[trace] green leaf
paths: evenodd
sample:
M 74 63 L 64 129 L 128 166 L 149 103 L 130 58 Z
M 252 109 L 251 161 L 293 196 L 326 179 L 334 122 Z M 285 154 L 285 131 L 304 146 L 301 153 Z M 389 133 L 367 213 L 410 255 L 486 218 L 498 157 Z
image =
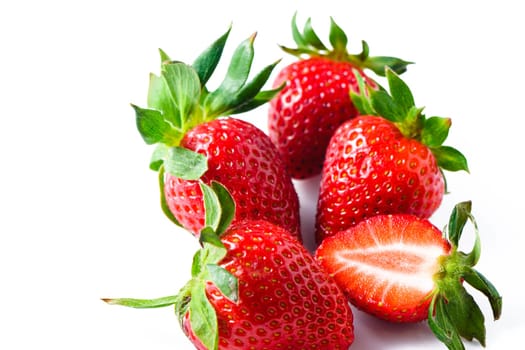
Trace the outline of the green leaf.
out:
M 307 47 L 307 44 L 301 33 L 298 29 L 296 21 L 297 13 L 294 13 L 291 24 L 292 34 L 294 40 L 298 47 L 301 48 Z
M 202 246 L 208 249 L 207 254 L 210 255 L 210 251 L 214 246 L 214 249 L 219 249 L 219 251 L 213 253 L 215 257 L 211 260 L 207 259 L 204 263 L 217 263 L 225 256 L 226 252 L 225 248 L 218 234 L 210 227 L 205 227 L 200 234 L 199 240 Z
M 162 165 L 159 169 L 158 179 L 159 183 L 160 200 L 161 208 L 164 214 L 176 225 L 180 227 L 182 227 L 182 225 L 176 218 L 168 206 L 165 194 L 165 173 L 164 168 Z
M 161 60 L 161 65 L 164 64 L 165 64 L 171 61 L 171 59 L 164 50 L 160 49 L 159 48 L 159 52 Z
M 390 95 L 384 91 L 373 91 L 370 98 L 372 106 L 376 113 L 378 115 L 392 122 L 401 122 L 405 116 L 402 111 Z
M 447 301 L 445 313 L 446 311 L 461 337 L 468 340 L 477 339 L 485 347 L 485 334 L 484 317 L 479 307 L 473 298 L 458 281 L 455 288 L 448 289 L 445 297 Z
M 261 104 L 269 101 L 269 98 L 265 100 L 258 99 L 262 103 L 256 104 L 249 103 L 254 100 L 258 96 L 261 91 L 261 89 L 267 81 L 276 65 L 281 61 L 279 60 L 274 63 L 267 66 L 256 75 L 250 82 L 246 84 L 228 101 L 228 105 L 225 104 L 223 107 L 225 109 L 224 114 L 236 114 L 234 113 L 230 113 L 230 110 L 239 110 L 239 106 L 244 106 L 243 111 L 250 110 L 245 107 L 247 106 L 253 106 L 252 109 L 255 108 Z M 212 115 L 208 115 L 208 118 L 215 117 Z
M 194 254 L 192 265 L 192 277 L 196 277 L 201 278 L 203 274 L 206 274 L 205 267 L 209 264 L 217 264 L 226 256 L 227 250 L 217 234 L 210 228 L 207 227 L 201 231 L 199 238 L 202 248 Z
M 279 87 L 271 90 L 264 90 L 259 92 L 254 98 L 244 102 L 238 105 L 226 112 L 231 115 L 236 114 L 243 113 L 254 109 L 270 101 L 273 97 L 277 95 L 284 85 Z
M 217 195 L 211 187 L 201 182 L 200 187 L 203 194 L 203 198 L 205 211 L 205 227 L 213 230 L 215 233 L 220 223 L 221 218 L 221 214 L 222 210 L 219 199 Z
M 449 130 L 451 125 L 451 121 L 449 118 L 435 117 L 430 117 L 424 121 L 424 125 L 421 134 L 421 142 L 429 147 L 438 147 L 442 145 L 445 140 L 448 136 Z
M 366 63 L 367 58 L 368 60 L 369 54 L 369 47 L 368 43 L 364 40 L 361 41 L 362 51 L 357 56 L 359 60 Z M 382 71 L 381 76 L 384 76 L 384 70 L 385 70 L 384 66 L 380 68 Z
M 438 147 L 432 147 L 431 150 L 436 158 L 439 167 L 449 171 L 458 171 L 463 170 L 469 172 L 467 161 L 464 155 L 460 152 L 454 148 L 449 146 L 442 146 Z
M 415 105 L 414 99 L 411 91 L 407 84 L 395 73 L 390 69 L 386 68 L 386 76 L 388 81 L 390 93 L 401 115 L 406 115 Z
M 330 20 L 331 24 L 330 25 L 329 39 L 332 46 L 336 52 L 346 52 L 346 48 L 348 41 L 347 37 L 343 30 L 337 24 L 331 16 Z
M 207 170 L 207 157 L 201 154 L 179 146 L 169 148 L 169 153 L 167 158 L 164 162 L 165 170 L 173 176 L 186 180 L 198 180 Z
M 456 204 L 451 213 L 448 224 L 448 238 L 454 247 L 458 247 L 461 236 L 464 228 L 466 224 L 470 217 L 472 204 L 471 201 L 467 201 Z
M 239 92 L 244 85 L 248 78 L 254 55 L 253 42 L 255 38 L 255 34 L 245 40 L 237 47 L 232 56 L 227 72 L 226 76 L 218 88 L 207 96 L 205 103 L 207 112 L 212 115 L 218 115 L 229 109 L 235 101 Z
M 169 296 L 153 299 L 141 299 L 127 298 L 105 299 L 101 299 L 105 302 L 112 305 L 118 305 L 142 309 L 145 308 L 156 308 L 170 306 L 176 303 L 178 299 L 177 296 Z
M 304 27 L 303 34 L 305 40 L 308 44 L 309 45 L 319 50 L 327 50 L 326 46 L 324 45 L 315 32 L 311 24 L 311 18 L 309 18 L 306 22 Z
M 231 24 L 228 29 L 225 34 L 224 34 L 214 42 L 203 52 L 199 55 L 192 65 L 198 76 L 202 87 L 204 87 L 215 70 L 219 62 L 221 57 L 227 40 L 231 30 Z
M 492 309 L 494 320 L 498 320 L 500 318 L 502 311 L 502 297 L 497 290 L 493 284 L 484 276 L 479 272 L 473 269 L 472 268 L 469 272 L 464 274 L 464 280 L 479 291 L 483 293 L 488 299 Z
M 389 68 L 393 71 L 398 74 L 402 74 L 407 70 L 407 66 L 414 63 L 407 61 L 394 57 L 386 56 L 375 56 L 373 57 L 367 57 L 362 64 L 363 68 L 367 68 L 371 70 L 376 74 L 380 76 L 385 76 L 385 67 Z
M 235 202 L 233 198 L 227 189 L 221 184 L 215 181 L 212 181 L 211 186 L 213 190 L 217 196 L 218 201 L 221 208 L 221 214 L 219 222 L 215 231 L 216 234 L 220 236 L 221 234 L 225 232 L 230 225 L 235 215 Z
M 160 144 L 157 144 L 151 157 L 149 166 L 151 170 L 158 171 L 160 170 L 161 166 L 165 165 L 164 164 L 164 162 L 169 156 L 171 147 L 163 143 L 158 143 Z
M 377 114 L 373 107 L 370 98 L 366 95 L 370 92 L 361 74 L 357 69 L 353 69 L 353 73 L 357 80 L 359 89 L 359 93 L 355 93 L 354 91 L 350 90 L 350 97 L 354 105 L 358 111 L 362 115 L 377 115 Z
M 192 110 L 199 104 L 201 88 L 199 77 L 194 69 L 185 63 L 177 62 L 164 65 L 162 75 L 166 81 L 167 86 L 180 115 L 180 128 L 184 130 L 185 124 L 190 117 Z
M 134 105 L 132 105 L 135 111 L 137 128 L 144 141 L 148 144 L 153 144 L 161 142 L 164 143 L 170 143 L 175 139 L 178 134 L 178 131 L 172 128 L 171 124 L 165 120 L 161 112 L 151 109 L 144 109 Z
M 214 350 L 218 349 L 218 324 L 216 312 L 207 297 L 205 292 L 206 286 L 204 281 L 197 281 L 194 285 L 191 291 L 191 299 L 189 305 L 189 315 L 191 327 L 192 330 L 197 337 L 205 347 L 207 349 Z
M 181 116 L 169 89 L 166 81 L 164 77 L 159 77 L 150 73 L 150 77 L 148 93 L 148 107 L 151 109 L 155 109 L 161 112 L 165 121 L 170 123 L 175 128 L 181 128 Z
M 430 328 L 437 338 L 446 345 L 449 350 L 463 350 L 465 349 L 460 337 L 455 326 L 449 317 L 446 311 L 446 302 L 441 295 L 436 295 L 433 299 L 429 308 L 428 319 L 428 323 Z
M 215 284 L 220 291 L 224 295 L 229 299 L 234 302 L 238 301 L 238 279 L 227 270 L 215 264 L 207 264 L 207 273 L 206 277 Z

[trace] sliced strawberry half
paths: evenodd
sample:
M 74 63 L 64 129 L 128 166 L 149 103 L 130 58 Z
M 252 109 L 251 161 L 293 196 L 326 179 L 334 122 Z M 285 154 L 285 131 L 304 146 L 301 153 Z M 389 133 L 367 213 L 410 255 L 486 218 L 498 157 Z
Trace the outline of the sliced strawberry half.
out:
M 485 345 L 485 334 L 484 317 L 480 309 L 463 285 L 464 280 L 486 295 L 491 303 L 494 318 L 498 319 L 501 313 L 502 301 L 501 297 L 493 285 L 473 267 L 477 262 L 480 254 L 480 241 L 475 222 L 470 212 L 471 202 L 463 202 L 455 207 L 447 228 L 448 238 L 429 221 L 409 214 L 385 215 L 378 215 L 365 220 L 353 227 L 325 239 L 316 251 L 316 258 L 347 294 L 352 304 L 364 311 L 386 320 L 394 322 L 417 322 L 427 318 L 431 328 L 438 338 L 451 349 L 464 349 L 461 337 L 471 340 L 476 338 L 481 344 Z M 468 254 L 458 251 L 457 248 L 461 232 L 468 219 L 474 224 L 476 235 L 474 249 Z

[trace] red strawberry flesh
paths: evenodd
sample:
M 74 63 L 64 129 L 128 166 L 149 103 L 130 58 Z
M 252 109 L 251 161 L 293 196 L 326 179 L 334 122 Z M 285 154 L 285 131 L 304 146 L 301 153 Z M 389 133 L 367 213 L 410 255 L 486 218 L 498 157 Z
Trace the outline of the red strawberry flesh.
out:
M 411 215 L 380 215 L 366 220 L 347 230 L 325 239 L 318 249 L 316 255 L 321 264 L 336 280 L 356 306 L 380 317 L 393 321 L 411 322 L 425 320 L 428 314 L 428 307 L 431 300 L 430 296 L 435 287 L 434 276 L 440 269 L 440 257 L 449 253 L 450 246 L 439 230 L 427 221 Z

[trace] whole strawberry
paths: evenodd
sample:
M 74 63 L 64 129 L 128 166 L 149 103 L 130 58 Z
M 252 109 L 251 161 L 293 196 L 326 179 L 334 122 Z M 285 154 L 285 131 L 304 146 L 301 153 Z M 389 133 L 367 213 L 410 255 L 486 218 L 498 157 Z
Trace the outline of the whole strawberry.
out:
M 480 273 L 473 268 L 480 256 L 480 240 L 475 221 L 471 213 L 471 202 L 464 202 L 456 205 L 450 218 L 446 236 L 426 219 L 407 214 L 379 215 L 369 218 L 350 228 L 325 239 L 316 251 L 316 259 L 335 279 L 355 306 L 368 313 L 392 322 L 417 322 L 427 319 L 430 327 L 437 337 L 451 349 L 464 349 L 461 337 L 468 340 L 477 339 L 484 347 L 486 333 L 482 311 L 462 283 L 466 282 L 486 295 L 490 302 L 495 320 L 501 316 L 502 299 L 494 286 Z M 473 250 L 469 254 L 458 251 L 458 243 L 467 220 L 472 220 L 476 236 Z
M 353 340 L 353 316 L 347 300 L 332 278 L 327 275 L 301 243 L 286 230 L 263 220 L 240 221 L 230 226 L 221 216 L 232 217 L 228 213 L 230 209 L 218 209 L 221 203 L 231 202 L 223 188 L 215 182 L 211 190 L 208 186 L 204 187 L 216 195 L 216 203 L 206 203 L 208 218 L 216 216 L 215 224 L 208 222 L 200 237 L 203 247 L 193 258 L 192 278 L 176 296 L 148 300 L 126 299 L 104 299 L 109 303 L 141 308 L 147 308 L 174 305 L 182 328 L 198 350 L 229 349 L 288 349 L 292 350 L 311 349 L 329 350 L 336 349 L 347 350 Z M 218 237 L 221 228 L 230 227 Z
M 430 217 L 440 205 L 445 191 L 445 181 L 442 171 L 468 170 L 467 162 L 464 156 L 454 148 L 442 145 L 448 134 L 451 123 L 450 119 L 438 117 L 425 118 L 421 108 L 415 107 L 413 97 L 408 87 L 393 71 L 387 69 L 386 73 L 392 95 L 383 90 L 376 91 L 370 89 L 361 95 L 351 94 L 354 102 L 362 115 L 344 123 L 335 132 L 328 147 L 321 180 L 316 219 L 316 236 L 318 244 L 325 238 L 356 224 L 365 218 L 380 214 L 403 213 L 411 214 L 424 218 Z
M 151 75 L 147 109 L 136 107 L 137 126 L 146 143 L 157 145 L 151 164 L 152 169 L 159 171 L 163 210 L 170 219 L 197 235 L 203 230 L 205 218 L 201 182 L 209 183 L 213 180 L 219 181 L 231 189 L 236 208 L 235 221 L 242 219 L 264 219 L 284 227 L 296 236 L 300 237 L 299 207 L 297 194 L 278 152 L 267 135 L 249 123 L 234 119 L 230 115 L 248 111 L 265 103 L 276 94 L 277 90 L 261 91 L 277 62 L 266 67 L 249 82 L 248 77 L 254 55 L 253 43 L 255 35 L 242 42 L 234 52 L 225 78 L 216 90 L 208 91 L 206 84 L 218 64 L 230 30 L 229 30 L 200 55 L 192 65 L 170 60 L 162 51 L 161 76 Z
M 300 179 L 310 177 L 321 172 L 325 151 L 332 134 L 341 123 L 356 116 L 357 112 L 349 96 L 349 91 L 359 92 L 356 76 L 354 72 L 355 68 L 364 78 L 369 86 L 376 88 L 376 83 L 365 75 L 363 69 L 369 69 L 380 75 L 384 75 L 384 69 L 387 65 L 400 73 L 406 70 L 408 62 L 392 57 L 369 57 L 367 43 L 362 41 L 363 49 L 360 54 L 352 55 L 347 52 L 347 36 L 339 26 L 331 18 L 330 36 L 331 50 L 324 45 L 313 30 L 310 19 L 308 19 L 301 35 L 296 25 L 296 15 L 292 21 L 293 36 L 298 47 L 297 49 L 281 47 L 287 52 L 301 58 L 280 71 L 274 83 L 276 88 L 284 84 L 284 88 L 270 101 L 268 117 L 269 135 L 281 153 L 292 177 Z

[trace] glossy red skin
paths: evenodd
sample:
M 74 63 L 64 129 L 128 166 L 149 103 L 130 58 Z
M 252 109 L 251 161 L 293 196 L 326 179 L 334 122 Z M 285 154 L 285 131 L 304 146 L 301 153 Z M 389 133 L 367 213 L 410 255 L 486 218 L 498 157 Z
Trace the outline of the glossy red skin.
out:
M 300 239 L 300 221 L 298 197 L 291 179 L 284 166 L 277 151 L 266 134 L 251 124 L 235 118 L 222 118 L 199 125 L 188 132 L 181 142 L 181 146 L 205 155 L 208 159 L 208 169 L 201 179 L 208 184 L 213 180 L 220 182 L 229 190 L 236 204 L 236 211 L 234 221 L 249 219 L 264 219 L 283 227 Z M 165 195 L 169 209 L 180 223 L 186 228 L 197 235 L 204 226 L 204 208 L 201 189 L 197 181 L 179 179 L 167 173 L 165 180 Z
M 434 276 L 439 270 L 439 258 L 450 254 L 451 244 L 442 236 L 442 232 L 427 220 L 408 214 L 396 214 L 394 215 L 378 215 L 362 221 L 358 224 L 325 239 L 316 251 L 316 259 L 325 270 L 331 274 L 354 306 L 379 318 L 392 322 L 409 323 L 422 321 L 428 318 L 428 310 L 432 299 L 431 295 L 435 287 Z M 376 264 L 389 270 L 383 274 L 389 277 L 396 273 L 414 275 L 421 273 L 418 269 L 423 268 L 422 278 L 426 280 L 427 290 L 414 288 L 408 284 L 396 283 L 395 277 L 386 282 L 383 275 L 376 276 L 373 271 L 366 268 L 367 264 Z M 416 252 L 415 247 L 419 247 L 419 253 L 432 255 L 435 259 L 435 272 L 427 271 L 426 264 Z M 343 259 L 352 259 L 351 264 Z M 402 245 L 408 246 L 405 250 Z M 359 265 L 356 260 L 364 265 Z
M 248 349 L 267 350 L 282 349 L 297 350 L 306 349 L 333 350 L 338 349 L 347 350 L 353 341 L 353 316 L 347 299 L 331 277 L 329 277 L 300 242 L 283 229 L 264 221 L 235 224 L 221 239 L 228 250 L 227 255 L 219 264 L 238 278 L 239 284 L 239 299 L 236 303 L 225 297 L 212 283 L 208 283 L 206 291 L 208 298 L 216 311 L 219 325 L 219 349 Z M 186 333 L 199 350 L 205 350 L 191 329 L 190 318 L 186 317 L 183 324 Z
M 443 176 L 430 149 L 416 140 L 405 138 L 394 124 L 380 117 L 374 116 L 359 116 L 343 124 L 334 134 L 327 149 L 326 158 L 322 174 L 316 216 L 316 239 L 319 244 L 324 238 L 354 225 L 365 218 L 380 214 L 408 213 L 424 218 L 430 217 L 441 204 L 445 188 Z
M 277 77 L 274 83 L 275 88 L 285 82 L 285 86 L 276 97 L 271 100 L 269 106 L 268 124 L 270 137 L 280 151 L 292 177 L 297 179 L 306 178 L 319 174 L 322 168 L 326 148 L 333 133 L 340 124 L 357 115 L 357 111 L 352 102 L 349 95 L 350 91 L 359 92 L 357 81 L 353 72 L 355 66 L 347 62 L 340 62 L 320 57 L 315 57 L 292 63 L 284 68 Z M 371 87 L 377 85 L 362 72 L 358 70 Z

